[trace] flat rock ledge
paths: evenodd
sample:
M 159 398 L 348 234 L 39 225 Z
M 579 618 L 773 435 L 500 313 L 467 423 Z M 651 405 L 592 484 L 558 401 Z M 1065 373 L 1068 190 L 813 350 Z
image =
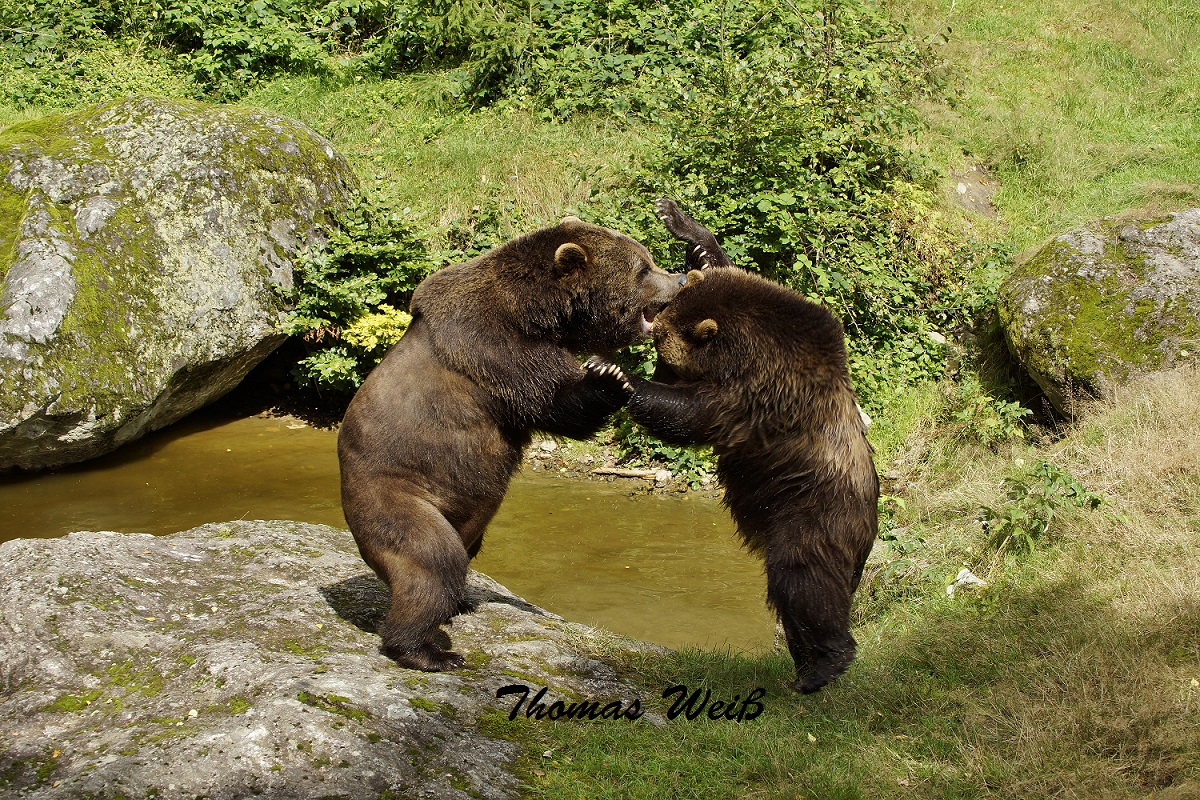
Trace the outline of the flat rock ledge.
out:
M 167 536 L 80 531 L 58 539 L 19 539 L 0 545 L 0 798 L 120 797 L 421 798 L 513 797 L 521 790 L 512 768 L 521 746 L 486 734 L 491 724 L 507 721 L 513 698 L 495 699 L 496 689 L 514 683 L 548 687 L 555 697 L 622 699 L 638 695 L 597 653 L 658 648 L 569 622 L 527 603 L 487 577 L 473 572 L 469 584 L 479 609 L 454 620 L 449 632 L 469 667 L 455 673 L 429 674 L 403 669 L 379 654 L 374 627 L 386 609 L 387 589 L 364 567 L 349 532 L 324 526 L 281 521 L 242 521 L 208 525 Z

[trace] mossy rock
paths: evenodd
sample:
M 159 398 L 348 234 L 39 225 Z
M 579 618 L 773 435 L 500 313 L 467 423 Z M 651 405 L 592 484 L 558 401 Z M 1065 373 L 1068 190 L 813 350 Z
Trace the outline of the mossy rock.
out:
M 292 259 L 331 213 L 345 206 L 357 190 L 356 179 L 343 158 L 321 137 L 295 121 L 252 109 L 148 98 L 134 98 L 12 126 L 0 132 L 0 392 L 0 470 L 54 466 L 89 459 L 172 422 L 226 393 L 283 340 L 276 326 L 292 282 Z
M 1053 239 L 1019 267 L 999 289 L 998 310 L 1009 348 L 1059 411 L 1071 417 L 1082 399 L 1103 394 L 1106 388 L 1193 359 L 1200 346 L 1200 208 L 1152 218 L 1123 217 L 1098 220 Z

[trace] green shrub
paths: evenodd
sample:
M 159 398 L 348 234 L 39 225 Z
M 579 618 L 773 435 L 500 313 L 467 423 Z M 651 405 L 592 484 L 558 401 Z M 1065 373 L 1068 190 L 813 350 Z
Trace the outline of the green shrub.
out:
M 105 72 L 80 60 L 80 54 L 96 48 L 123 50 L 132 59 L 144 58 L 147 51 L 168 70 L 189 76 L 192 95 L 219 100 L 236 99 L 257 83 L 281 72 L 331 74 L 337 72 L 340 59 L 360 53 L 389 23 L 391 5 L 380 0 L 254 0 L 248 4 L 226 0 L 126 0 L 122 2 L 95 2 L 68 0 L 29 3 L 0 1 L 0 62 L 5 62 L 11 79 L 0 81 L 9 102 L 19 105 L 64 105 L 91 99 L 71 88 L 72 77 L 103 82 Z M 109 83 L 112 93 L 122 92 L 121 82 Z
M 474 0 L 465 3 L 434 0 L 403 16 L 403 24 L 395 24 L 379 55 L 380 67 L 402 67 L 415 63 L 451 67 L 458 73 L 460 98 L 475 104 L 506 98 L 529 103 L 559 117 L 589 109 L 615 113 L 640 113 L 662 107 L 677 87 L 685 82 L 698 53 L 713 46 L 704 29 L 717 25 L 720 3 L 641 0 L 620 0 L 598 3 L 587 0 L 542 0 L 533 3 L 510 0 Z
M 648 156 L 613 183 L 597 185 L 589 215 L 671 253 L 676 264 L 683 261 L 682 246 L 671 241 L 652 211 L 655 197 L 670 196 L 715 233 L 734 263 L 782 283 L 833 310 L 847 330 L 852 370 L 863 407 L 877 412 L 899 388 L 941 376 L 945 368 L 945 348 L 927 334 L 968 328 L 992 297 L 1000 254 L 964 239 L 937 210 L 924 168 L 899 142 L 916 127 L 911 101 L 932 85 L 935 61 L 896 24 L 870 5 L 852 0 L 830 0 L 762 10 L 752 5 L 729 10 L 719 26 L 705 29 L 713 41 L 695 50 L 692 80 L 663 118 L 662 135 Z
M 613 434 L 614 450 L 619 462 L 632 467 L 654 467 L 663 466 L 694 489 L 706 485 L 704 480 L 715 474 L 715 459 L 710 448 L 679 447 L 665 444 L 647 433 L 626 414 L 622 412 L 615 419 Z
M 981 506 L 979 518 L 984 531 L 992 545 L 1001 551 L 1028 552 L 1035 548 L 1037 542 L 1048 535 L 1053 520 L 1066 508 L 1097 509 L 1103 502 L 1103 497 L 1087 489 L 1067 470 L 1045 461 L 1037 461 L 1026 471 L 1006 477 L 1005 482 L 1007 489 L 1005 502 L 995 507 Z
M 138 94 L 178 97 L 197 95 L 197 88 L 191 77 L 164 51 L 155 47 L 134 48 L 101 41 L 88 44 L 83 48 L 45 54 L 27 53 L 0 45 L 0 102 L 16 107 L 64 108 L 106 101 L 117 95 Z
M 954 387 L 953 420 L 960 425 L 960 435 L 990 447 L 994 447 L 1005 442 L 1025 438 L 1023 420 L 1032 414 L 1031 410 L 1023 407 L 1017 402 L 1002 400 L 985 392 L 976 376 L 964 376 Z
M 412 318 L 399 308 L 406 308 L 414 288 L 433 269 L 423 243 L 412 231 L 403 215 L 363 199 L 338 218 L 336 228 L 328 232 L 327 239 L 309 248 L 295 266 L 294 308 L 281 328 L 286 332 L 301 337 L 311 352 L 296 365 L 295 376 L 301 383 L 337 393 L 352 393 L 393 344 L 399 340 Z

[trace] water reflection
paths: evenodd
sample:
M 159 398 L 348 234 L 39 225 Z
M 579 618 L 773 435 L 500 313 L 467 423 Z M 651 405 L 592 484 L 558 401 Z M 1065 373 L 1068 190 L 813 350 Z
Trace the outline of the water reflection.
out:
M 517 475 L 473 565 L 528 599 L 565 617 L 668 646 L 690 645 L 752 649 L 770 646 L 773 623 L 763 604 L 765 585 L 760 562 L 739 549 L 728 514 L 713 500 L 631 495 L 630 484 L 565 479 L 534 473 Z M 0 476 L 0 541 L 21 537 L 53 537 L 77 530 L 170 533 L 205 523 L 235 519 L 289 519 L 345 527 L 339 503 L 335 435 L 288 419 L 256 418 L 231 419 L 211 413 L 197 416 L 87 465 L 29 476 Z

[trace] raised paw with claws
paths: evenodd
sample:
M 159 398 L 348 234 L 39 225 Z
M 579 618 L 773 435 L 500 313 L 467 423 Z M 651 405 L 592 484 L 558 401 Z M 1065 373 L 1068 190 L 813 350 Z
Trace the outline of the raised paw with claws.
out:
M 731 267 L 732 263 L 721 248 L 712 232 L 698 223 L 691 217 L 680 209 L 674 201 L 668 198 L 660 198 L 655 204 L 658 215 L 669 232 L 676 238 L 688 245 L 685 266 L 685 270 Z
M 583 366 L 589 374 L 599 378 L 607 378 L 617 381 L 627 393 L 632 393 L 634 389 L 626 376 L 619 366 L 598 356 L 593 356 L 586 361 Z

